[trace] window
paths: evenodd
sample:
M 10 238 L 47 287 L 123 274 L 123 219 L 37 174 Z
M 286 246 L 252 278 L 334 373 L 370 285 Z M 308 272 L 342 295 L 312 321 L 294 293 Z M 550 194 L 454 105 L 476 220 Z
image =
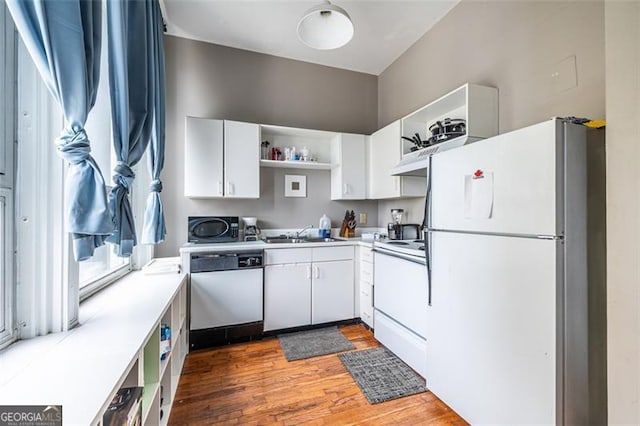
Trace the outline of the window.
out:
M 29 338 L 69 329 L 76 325 L 79 319 L 79 300 L 89 296 L 131 270 L 132 266 L 142 264 L 150 259 L 153 253 L 146 248 L 134 250 L 133 259 L 116 257 L 112 252 L 113 246 L 107 245 L 96 250 L 93 259 L 78 263 L 73 260 L 72 241 L 64 225 L 64 176 L 69 167 L 58 156 L 53 142 L 64 126 L 64 120 L 58 104 L 48 91 L 25 46 L 15 32 L 11 18 L 3 2 L 0 6 L 0 57 L 0 91 L 11 87 L 10 92 L 0 92 L 0 188 L 3 209 L 0 224 L 0 325 L 10 334 L 0 334 L 0 348 L 18 338 Z M 98 99 L 86 125 L 93 155 L 101 169 L 108 185 L 111 181 L 111 172 L 115 163 L 111 139 L 110 108 L 107 67 L 103 56 Z M 132 197 L 140 197 L 143 202 L 131 199 L 137 224 L 144 213 L 144 199 L 149 182 L 148 173 L 140 172 L 132 190 Z M 2 121 L 8 116 L 9 127 Z M 11 37 L 11 43 L 6 43 L 6 37 Z M 5 147 L 10 155 L 4 156 Z M 20 332 L 11 335 L 12 329 Z M 107 49 L 103 43 L 103 55 Z M 5 28 L 12 29 L 4 34 Z
M 109 86 L 109 76 L 106 43 L 102 43 L 100 79 L 95 105 L 89 114 L 85 127 L 89 138 L 91 142 L 92 154 L 103 174 L 106 184 L 110 185 L 112 171 L 116 164 L 115 154 L 112 141 L 111 116 Z M 130 270 L 131 259 L 116 256 L 113 252 L 113 246 L 108 243 L 96 250 L 92 258 L 79 263 L 79 276 L 80 298 L 87 297 L 124 274 Z M 103 40 L 107 40 L 106 26 L 103 26 Z M 107 193 L 112 189 L 107 186 Z M 131 192 L 135 191 L 134 187 Z
M 14 215 L 13 204 L 14 174 L 15 106 L 16 101 L 15 92 L 15 37 L 13 25 L 7 9 L 4 3 L 0 6 L 0 348 L 12 341 L 15 337 L 13 329 L 14 321 L 14 254 Z

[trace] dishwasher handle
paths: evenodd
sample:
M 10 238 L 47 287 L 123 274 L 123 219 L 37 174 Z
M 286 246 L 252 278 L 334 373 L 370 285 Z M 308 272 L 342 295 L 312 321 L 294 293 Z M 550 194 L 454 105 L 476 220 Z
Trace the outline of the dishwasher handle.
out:
M 223 257 L 236 257 L 239 255 L 236 253 L 209 253 L 207 254 L 202 254 L 192 255 L 191 258 L 192 260 L 197 259 L 215 259 Z

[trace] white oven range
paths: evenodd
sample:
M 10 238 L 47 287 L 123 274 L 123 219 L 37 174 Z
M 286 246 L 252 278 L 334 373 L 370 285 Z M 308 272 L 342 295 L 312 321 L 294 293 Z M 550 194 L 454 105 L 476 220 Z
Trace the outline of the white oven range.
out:
M 428 288 L 428 277 L 423 240 L 402 240 L 374 242 L 374 271 L 375 295 L 374 299 L 375 317 L 375 328 L 374 332 L 376 339 L 389 349 L 422 376 L 426 376 L 426 347 Z

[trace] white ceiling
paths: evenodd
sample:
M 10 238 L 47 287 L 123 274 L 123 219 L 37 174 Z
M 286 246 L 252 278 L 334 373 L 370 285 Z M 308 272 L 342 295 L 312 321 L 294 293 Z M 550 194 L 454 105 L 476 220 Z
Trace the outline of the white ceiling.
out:
M 333 3 L 345 9 L 354 23 L 355 31 L 353 39 L 344 47 L 328 51 L 313 50 L 300 42 L 296 33 L 297 22 L 306 10 L 322 2 L 319 0 L 162 0 L 168 34 L 288 58 L 378 75 L 403 53 L 456 5 L 461 0 L 337 0 Z

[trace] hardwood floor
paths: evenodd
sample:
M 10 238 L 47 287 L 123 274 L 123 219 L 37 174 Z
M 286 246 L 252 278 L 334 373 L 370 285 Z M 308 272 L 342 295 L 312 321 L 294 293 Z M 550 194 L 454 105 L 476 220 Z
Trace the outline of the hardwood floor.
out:
M 273 337 L 261 341 L 231 345 L 213 349 L 192 352 L 187 357 L 168 425 L 201 425 L 224 424 L 259 425 L 265 424 L 286 425 L 304 424 L 317 425 L 349 425 L 353 424 L 370 425 L 466 425 L 466 422 L 430 392 L 423 393 L 373 405 L 369 403 L 335 354 L 290 362 L 286 360 L 277 339 Z M 372 333 L 359 324 L 339 328 L 358 350 L 379 346 Z

